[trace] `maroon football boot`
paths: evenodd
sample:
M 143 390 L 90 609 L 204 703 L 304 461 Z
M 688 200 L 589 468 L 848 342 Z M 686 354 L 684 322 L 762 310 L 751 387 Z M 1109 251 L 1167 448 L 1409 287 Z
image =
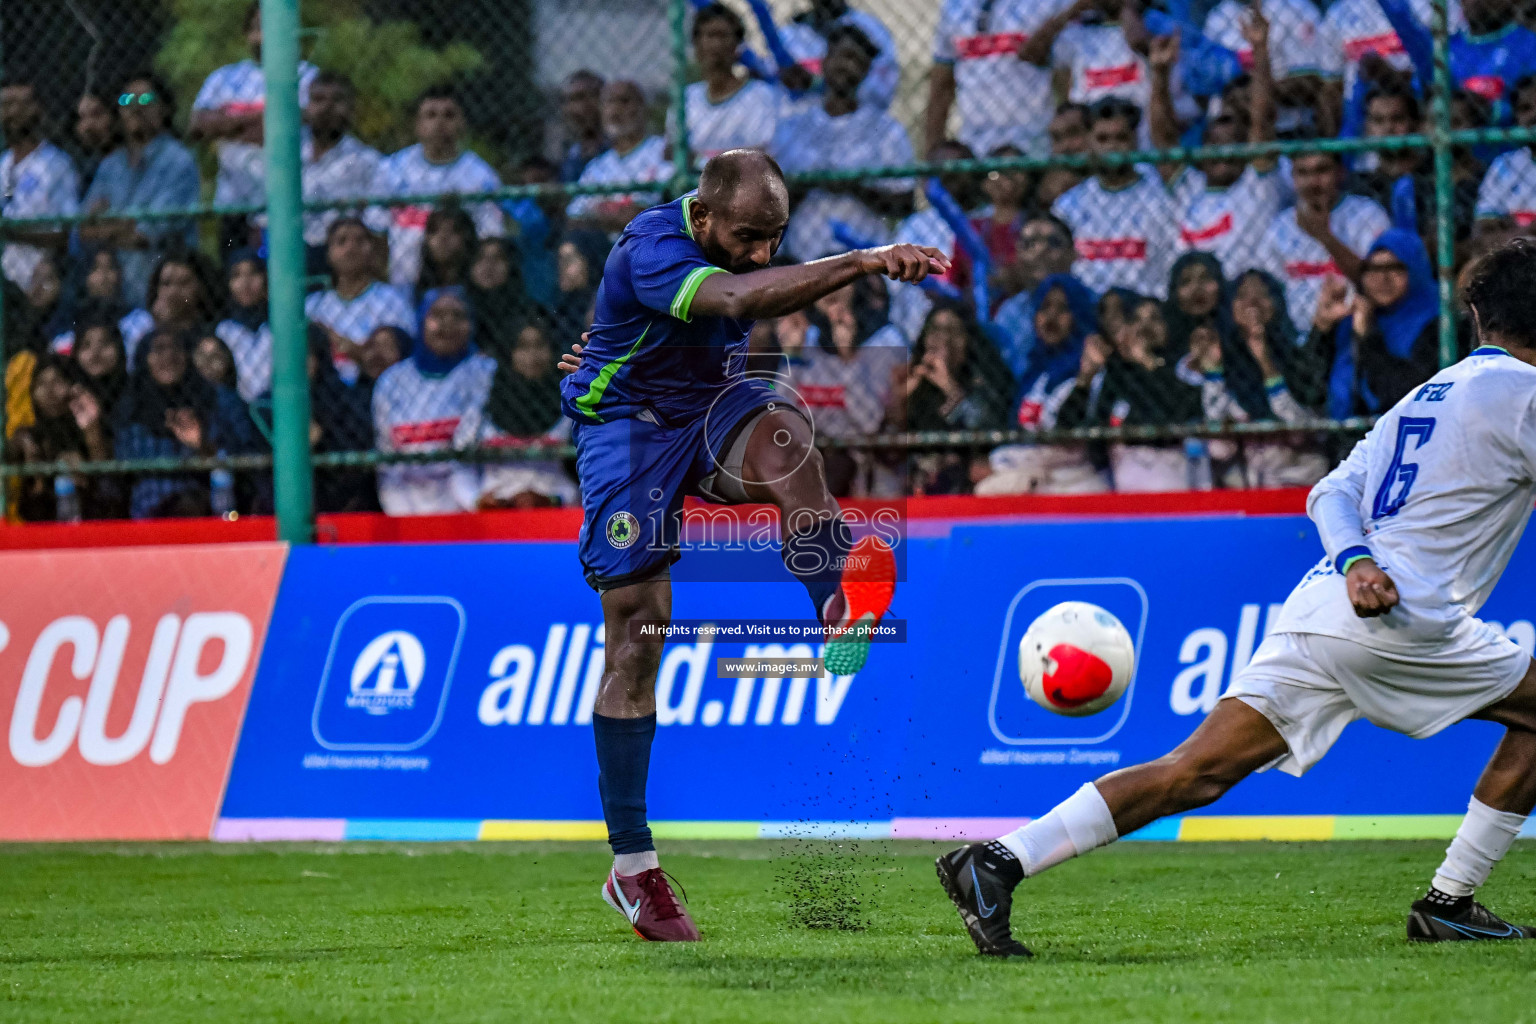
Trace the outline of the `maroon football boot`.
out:
M 624 915 L 637 935 L 648 941 L 698 941 L 699 933 L 697 927 L 673 890 L 667 874 L 659 866 L 634 875 L 621 875 L 612 869 L 602 889 L 603 899 L 614 909 Z

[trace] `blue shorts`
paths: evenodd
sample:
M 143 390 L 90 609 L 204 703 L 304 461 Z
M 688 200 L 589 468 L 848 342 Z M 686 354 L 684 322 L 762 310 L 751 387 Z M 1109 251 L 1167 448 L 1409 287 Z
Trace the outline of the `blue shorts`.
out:
M 766 380 L 745 377 L 723 389 L 707 412 L 682 426 L 666 426 L 655 413 L 600 423 L 578 422 L 573 431 L 584 514 L 578 549 L 587 582 L 599 591 L 650 578 L 680 557 L 681 512 L 686 494 L 698 493 L 699 482 L 717 469 L 741 431 L 761 410 L 772 407 L 796 408 Z

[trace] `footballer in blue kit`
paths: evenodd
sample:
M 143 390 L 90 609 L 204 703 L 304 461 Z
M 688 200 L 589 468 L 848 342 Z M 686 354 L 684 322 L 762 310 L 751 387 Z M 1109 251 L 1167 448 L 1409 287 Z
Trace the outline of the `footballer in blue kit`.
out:
M 805 585 L 826 632 L 825 671 L 846 676 L 864 666 L 871 632 L 894 597 L 896 568 L 892 550 L 874 535 L 855 540 L 827 486 L 810 423 L 769 381 L 746 376 L 748 340 L 755 319 L 788 315 L 870 273 L 913 284 L 950 266 L 939 250 L 907 244 L 855 251 L 800 265 L 769 267 L 789 218 L 789 196 L 779 166 L 761 150 L 731 150 L 712 158 L 702 170 L 698 191 L 639 214 L 622 233 L 606 262 L 590 330 L 563 360 L 562 410 L 571 419 L 585 516 L 578 549 L 586 579 L 602 597 L 606 663 L 592 713 L 601 795 L 614 863 L 601 894 L 644 939 L 694 941 L 699 931 L 660 867 L 646 818 L 645 788 L 656 723 L 654 685 L 665 640 L 630 625 L 670 621 L 670 566 L 680 555 L 681 513 L 687 494 L 724 504 L 761 503 L 778 507 L 785 566 Z

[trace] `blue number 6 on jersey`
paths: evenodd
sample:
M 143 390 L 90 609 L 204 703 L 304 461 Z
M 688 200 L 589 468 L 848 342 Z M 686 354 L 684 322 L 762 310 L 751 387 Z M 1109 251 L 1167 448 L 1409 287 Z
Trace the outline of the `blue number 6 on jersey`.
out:
M 1399 421 L 1395 448 L 1392 460 L 1374 499 L 1372 516 L 1373 520 L 1394 516 L 1406 503 L 1419 471 L 1418 463 L 1404 461 L 1410 439 L 1416 452 L 1430 441 L 1436 421 L 1433 417 L 1402 417 Z

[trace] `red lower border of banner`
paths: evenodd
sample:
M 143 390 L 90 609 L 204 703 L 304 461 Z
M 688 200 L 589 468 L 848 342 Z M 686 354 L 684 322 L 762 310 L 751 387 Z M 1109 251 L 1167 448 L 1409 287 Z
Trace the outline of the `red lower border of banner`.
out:
M 1055 518 L 1215 515 L 1293 515 L 1305 512 L 1306 489 L 1087 495 L 1083 496 L 911 497 L 897 503 L 847 500 L 844 507 L 892 507 L 909 519 L 927 520 L 1030 517 Z M 559 508 L 403 517 L 369 514 L 319 515 L 316 538 L 322 543 L 401 543 L 485 541 L 570 541 L 576 539 L 583 518 L 580 508 Z M 270 517 L 242 517 L 236 520 L 202 519 L 88 522 L 77 524 L 0 524 L 0 550 L 270 541 L 276 538 L 275 520 Z

